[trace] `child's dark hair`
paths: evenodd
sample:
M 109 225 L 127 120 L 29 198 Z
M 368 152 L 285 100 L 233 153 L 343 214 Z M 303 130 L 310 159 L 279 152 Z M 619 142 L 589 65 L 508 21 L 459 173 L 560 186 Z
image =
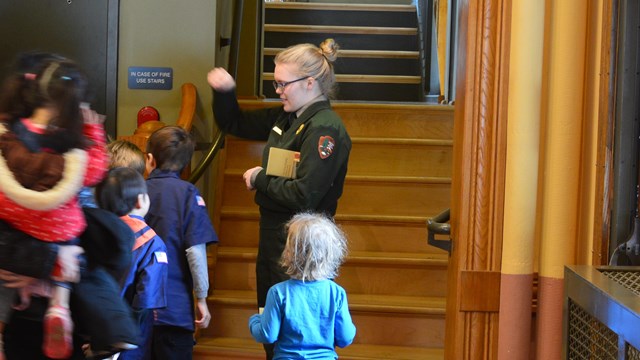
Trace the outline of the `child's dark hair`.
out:
M 123 216 L 130 213 L 136 205 L 140 194 L 147 194 L 147 188 L 146 183 L 142 175 L 132 168 L 124 167 L 110 169 L 105 179 L 96 187 L 96 199 L 98 204 L 101 208 L 114 213 L 119 216 Z
M 161 170 L 172 171 L 182 171 L 189 163 L 193 154 L 195 145 L 194 142 L 187 131 L 181 127 L 177 126 L 167 126 L 154 131 L 147 142 L 147 152 L 152 154 L 156 162 L 156 167 Z
M 15 67 L 15 72 L 5 80 L 0 95 L 0 113 L 6 115 L 11 121 L 32 116 L 35 109 L 52 105 L 57 111 L 55 118 L 50 122 L 48 132 L 65 132 L 64 137 L 69 148 L 84 147 L 85 143 L 83 133 L 83 119 L 80 109 L 80 104 L 87 101 L 88 95 L 88 84 L 87 77 L 73 61 L 55 54 L 43 53 L 25 53 L 18 57 Z

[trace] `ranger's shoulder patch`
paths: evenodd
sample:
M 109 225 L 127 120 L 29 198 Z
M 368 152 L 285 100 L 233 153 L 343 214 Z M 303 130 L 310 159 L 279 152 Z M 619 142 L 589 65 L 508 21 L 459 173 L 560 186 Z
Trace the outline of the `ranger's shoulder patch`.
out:
M 329 157 L 333 152 L 335 147 L 335 143 L 334 139 L 330 136 L 326 135 L 327 136 L 320 136 L 318 144 L 318 149 L 319 155 L 321 159 L 325 159 Z

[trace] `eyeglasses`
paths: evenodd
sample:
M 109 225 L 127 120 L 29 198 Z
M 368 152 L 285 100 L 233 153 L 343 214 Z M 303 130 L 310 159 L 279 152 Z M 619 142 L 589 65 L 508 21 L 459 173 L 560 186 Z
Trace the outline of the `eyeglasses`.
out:
M 286 82 L 278 82 L 274 80 L 273 83 L 274 88 L 276 91 L 279 90 L 284 91 L 285 87 L 289 85 L 290 84 L 304 80 L 308 78 L 310 76 L 306 76 L 301 78 Z

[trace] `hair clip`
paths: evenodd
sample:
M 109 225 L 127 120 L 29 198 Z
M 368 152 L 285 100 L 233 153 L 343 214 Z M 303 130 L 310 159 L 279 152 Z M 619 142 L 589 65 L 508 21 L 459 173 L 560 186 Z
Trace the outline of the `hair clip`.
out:
M 32 73 L 25 73 L 24 76 L 25 79 L 28 80 L 35 80 L 36 78 L 36 74 Z

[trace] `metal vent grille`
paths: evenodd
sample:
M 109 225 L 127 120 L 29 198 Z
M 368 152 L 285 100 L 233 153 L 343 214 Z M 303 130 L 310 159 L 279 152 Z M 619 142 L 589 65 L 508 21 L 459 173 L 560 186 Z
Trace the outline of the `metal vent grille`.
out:
M 626 350 L 626 359 L 629 360 L 640 360 L 640 351 L 634 347 L 628 344 L 627 343 Z
M 640 296 L 640 271 L 626 271 L 604 270 L 604 269 L 599 271 L 612 280 L 620 284 L 631 291 L 636 295 Z
M 612 331 L 574 302 L 569 299 L 568 316 L 568 340 L 569 344 L 568 349 L 568 359 L 575 360 L 583 359 L 594 360 L 609 359 L 616 360 L 618 356 L 618 335 Z

